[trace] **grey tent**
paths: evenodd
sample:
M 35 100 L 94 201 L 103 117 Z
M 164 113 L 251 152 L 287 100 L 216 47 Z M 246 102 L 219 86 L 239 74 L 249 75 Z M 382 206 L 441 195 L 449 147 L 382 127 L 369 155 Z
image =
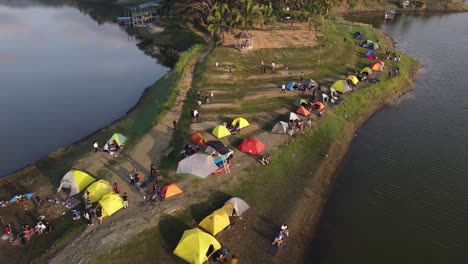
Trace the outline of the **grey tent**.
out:
M 191 176 L 191 175 L 202 178 L 205 178 L 212 173 L 218 169 L 218 167 L 211 156 L 203 153 L 196 153 L 179 162 L 177 170 L 175 175 L 182 176 Z
M 249 205 L 243 200 L 237 197 L 233 197 L 226 202 L 223 208 L 224 208 L 229 216 L 238 216 L 242 215 L 245 211 L 249 209 Z
M 295 113 L 291 112 L 290 113 L 289 120 L 298 120 L 299 118 Z
M 216 140 L 213 140 L 205 142 L 205 145 L 212 147 L 214 149 L 222 155 L 224 155 L 230 152 L 230 150 L 221 142 Z
M 288 128 L 288 123 L 281 121 L 275 125 L 271 131 L 271 133 L 278 134 L 287 134 Z

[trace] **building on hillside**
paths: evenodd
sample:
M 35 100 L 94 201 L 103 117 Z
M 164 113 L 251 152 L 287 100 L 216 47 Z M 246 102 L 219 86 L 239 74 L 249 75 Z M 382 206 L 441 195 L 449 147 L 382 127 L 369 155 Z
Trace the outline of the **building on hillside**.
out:
M 239 33 L 234 36 L 235 42 L 235 47 L 241 50 L 251 49 L 253 46 L 253 39 L 254 39 L 253 35 L 244 30 L 245 31 L 243 31 Z
M 160 1 L 152 1 L 154 2 L 145 3 L 135 6 L 129 8 L 131 20 L 131 25 L 135 27 L 138 27 L 145 26 L 154 22 L 157 16 L 157 10 L 160 5 Z

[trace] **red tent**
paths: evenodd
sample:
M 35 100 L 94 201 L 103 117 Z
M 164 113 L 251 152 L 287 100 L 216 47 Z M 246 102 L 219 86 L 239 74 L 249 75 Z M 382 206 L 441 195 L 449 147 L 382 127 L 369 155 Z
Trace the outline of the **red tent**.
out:
M 372 59 L 372 60 L 376 59 L 376 55 L 373 53 L 372 53 L 368 55 L 367 58 L 368 59 Z
M 301 106 L 297 109 L 296 113 L 297 112 L 299 114 L 304 115 L 302 116 L 306 116 L 310 115 L 310 113 L 305 107 Z
M 241 150 L 243 152 L 255 155 L 259 155 L 263 150 L 265 147 L 265 145 L 260 141 L 256 139 L 244 139 L 242 143 L 239 146 L 239 150 Z

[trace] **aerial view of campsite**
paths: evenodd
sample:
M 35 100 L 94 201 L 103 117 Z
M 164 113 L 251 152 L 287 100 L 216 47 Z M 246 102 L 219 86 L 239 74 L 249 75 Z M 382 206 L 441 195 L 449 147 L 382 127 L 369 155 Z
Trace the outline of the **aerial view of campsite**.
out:
M 247 263 L 387 264 L 401 263 L 448 264 L 468 263 L 468 106 L 468 1 L 460 0 L 40 0 L 0 0 L 0 8 L 0 188 L 0 264 L 47 263 L 193 263 Z

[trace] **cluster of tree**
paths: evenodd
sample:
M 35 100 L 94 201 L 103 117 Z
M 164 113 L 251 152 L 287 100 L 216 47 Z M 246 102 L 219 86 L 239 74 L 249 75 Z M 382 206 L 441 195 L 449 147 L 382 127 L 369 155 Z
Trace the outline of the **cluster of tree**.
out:
M 264 26 L 278 19 L 288 16 L 292 19 L 309 20 L 313 17 L 318 16 L 328 17 L 332 7 L 340 2 L 337 0 L 166 0 L 165 5 L 166 12 L 176 16 L 190 17 L 196 20 L 198 24 L 204 27 L 214 36 L 222 41 L 225 33 L 237 28 L 248 30 L 254 28 L 264 28 Z

